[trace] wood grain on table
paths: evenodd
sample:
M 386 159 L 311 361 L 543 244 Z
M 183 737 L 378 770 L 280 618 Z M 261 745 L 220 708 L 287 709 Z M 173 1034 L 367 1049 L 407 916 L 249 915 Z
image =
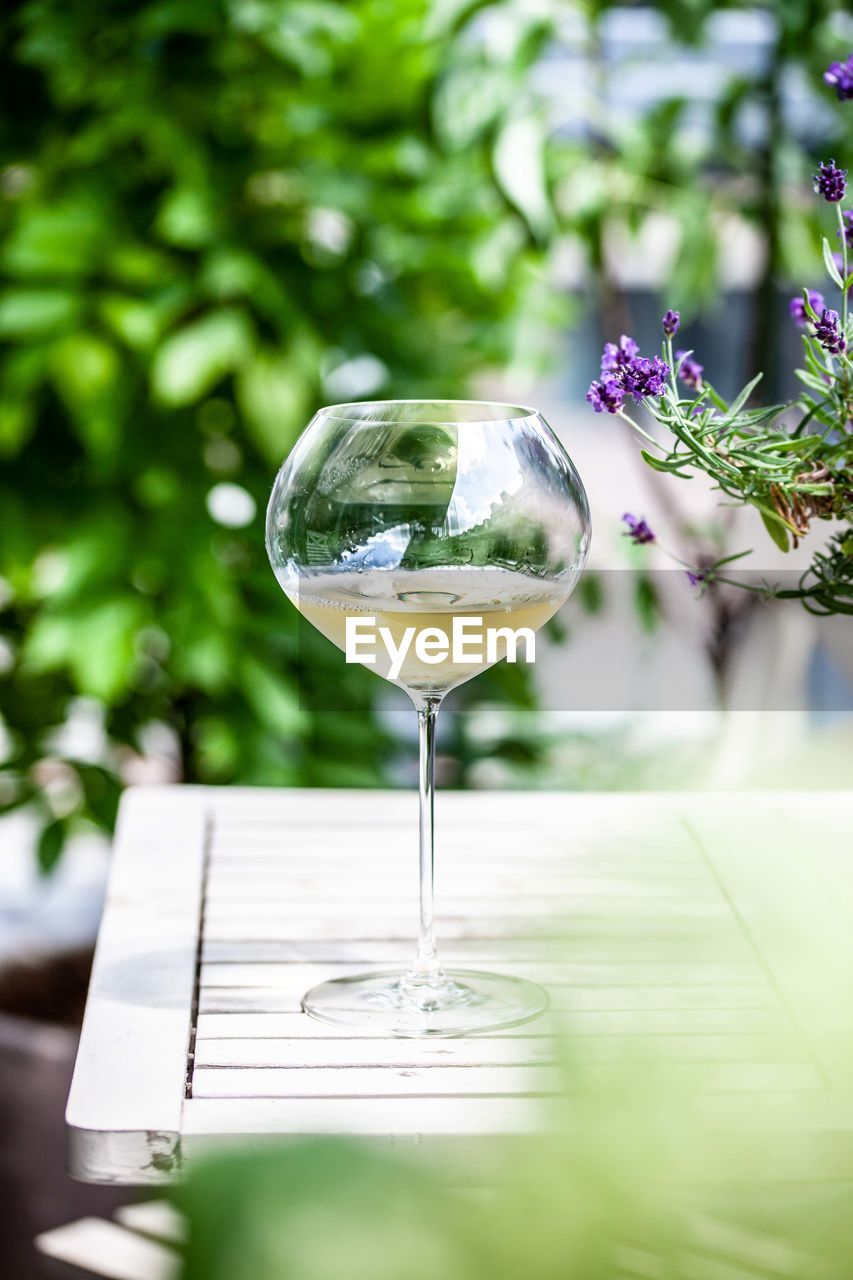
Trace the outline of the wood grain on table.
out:
M 465 1140 L 528 1133 L 543 1123 L 549 1094 L 566 1092 L 556 1061 L 566 1053 L 603 1072 L 625 1055 L 665 1064 L 673 1079 L 771 1113 L 775 1100 L 794 1099 L 819 1116 L 845 1117 L 852 1076 L 846 1037 L 850 1019 L 853 876 L 853 794 L 715 794 L 443 793 L 437 798 L 437 932 L 444 963 L 527 976 L 547 988 L 552 1006 L 544 1017 L 508 1031 L 457 1039 L 408 1040 L 358 1035 L 316 1022 L 300 1011 L 303 992 L 328 977 L 408 964 L 416 925 L 416 797 L 399 793 L 140 787 L 123 799 L 113 870 L 68 1115 L 72 1173 L 96 1181 L 148 1183 L 172 1180 L 197 1152 L 230 1137 L 352 1132 L 390 1141 Z

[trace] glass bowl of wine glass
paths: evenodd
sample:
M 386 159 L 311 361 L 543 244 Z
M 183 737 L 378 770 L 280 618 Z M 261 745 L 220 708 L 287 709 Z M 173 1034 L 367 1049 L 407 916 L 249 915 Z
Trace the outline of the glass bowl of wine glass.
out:
M 333 979 L 307 992 L 302 1007 L 315 1018 L 352 1028 L 399 1036 L 464 1035 L 514 1025 L 539 1015 L 548 1003 L 540 987 L 521 978 L 442 966 L 435 946 L 433 910 L 433 821 L 435 726 L 440 703 L 451 690 L 505 656 L 511 658 L 566 601 L 583 571 L 590 540 L 589 509 L 583 485 L 568 455 L 540 413 L 525 406 L 477 401 L 403 400 L 339 404 L 318 411 L 278 472 L 267 511 L 266 550 L 280 586 L 301 615 L 343 651 L 407 692 L 418 715 L 420 748 L 420 907 L 417 949 L 409 969 Z M 488 841 L 488 813 L 484 810 L 484 841 Z

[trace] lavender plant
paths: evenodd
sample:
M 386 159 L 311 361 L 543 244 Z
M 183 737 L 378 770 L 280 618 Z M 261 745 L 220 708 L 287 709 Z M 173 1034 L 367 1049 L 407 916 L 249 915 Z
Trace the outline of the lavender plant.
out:
M 644 357 L 630 336 L 605 345 L 599 378 L 591 383 L 586 397 L 596 413 L 606 412 L 624 419 L 643 441 L 642 458 L 655 470 L 686 480 L 703 472 L 733 504 L 757 508 L 770 537 L 784 552 L 797 545 L 817 520 L 839 524 L 816 553 L 795 588 L 749 583 L 727 577 L 724 567 L 750 553 L 740 552 L 703 566 L 682 563 L 690 581 L 704 589 L 713 582 L 725 582 L 779 598 L 798 598 L 811 612 L 853 614 L 853 369 L 849 352 L 853 334 L 847 303 L 853 282 L 853 209 L 842 208 L 847 194 L 847 172 L 831 159 L 820 163 L 814 178 L 815 192 L 836 210 L 838 251 L 823 238 L 823 262 L 831 283 L 839 292 L 838 309 L 828 306 L 822 294 L 809 288 L 789 303 L 792 320 L 803 330 L 804 364 L 795 371 L 804 389 L 794 401 L 761 408 L 747 407 L 762 374 L 758 374 L 728 403 L 719 395 L 692 351 L 672 348 L 681 323 L 678 311 L 668 309 L 662 319 L 663 340 L 660 356 Z M 823 78 L 842 101 L 853 98 L 853 54 L 843 63 L 833 63 Z M 666 433 L 660 439 L 646 431 L 627 410 L 631 403 L 644 406 Z M 627 534 L 636 544 L 657 541 L 645 521 L 626 514 Z

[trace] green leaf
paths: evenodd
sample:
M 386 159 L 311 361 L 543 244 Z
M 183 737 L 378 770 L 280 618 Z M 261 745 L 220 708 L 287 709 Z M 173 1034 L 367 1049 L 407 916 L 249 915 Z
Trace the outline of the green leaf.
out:
M 794 452 L 804 454 L 816 452 L 821 446 L 821 437 L 813 436 L 795 437 L 776 442 L 774 447 L 777 452 L 783 453 Z M 812 412 L 822 407 L 821 405 L 813 405 Z
M 42 874 L 48 875 L 55 867 L 61 858 L 67 835 L 66 823 L 60 819 L 53 819 L 45 824 L 41 831 L 36 850 L 37 863 Z
M 713 571 L 753 554 L 752 549 L 742 551 L 731 554 L 716 561 L 712 567 Z
M 126 346 L 135 351 L 147 352 L 153 347 L 161 333 L 162 317 L 155 307 L 147 303 L 115 293 L 103 295 L 100 300 L 100 313 L 104 321 L 116 335 Z
M 285 680 L 277 678 L 255 659 L 245 658 L 241 666 L 241 683 L 248 701 L 259 720 L 274 732 L 283 735 L 301 734 L 304 730 L 306 722 L 304 713 L 299 706 L 298 696 Z
M 198 189 L 180 188 L 170 192 L 165 198 L 160 208 L 155 224 L 155 232 L 167 243 L 183 248 L 197 249 L 210 243 L 214 238 L 216 229 L 213 206 L 207 195 Z
M 804 335 L 803 337 L 804 355 L 805 362 L 810 373 L 818 378 L 826 375 L 828 371 L 822 359 L 822 349 L 811 339 Z
M 3 265 L 10 274 L 24 278 L 40 277 L 54 280 L 83 275 L 93 267 L 105 237 L 109 236 L 109 208 L 88 196 L 72 196 L 52 198 L 45 204 L 29 208 L 8 237 L 3 253 Z
M 115 826 L 121 783 L 117 776 L 104 768 L 86 763 L 74 761 L 73 765 L 80 779 L 83 788 L 88 814 L 97 825 L 110 834 Z
M 765 527 L 770 536 L 779 549 L 787 553 L 790 548 L 790 532 L 780 519 L 774 517 L 762 509 L 760 515 Z
M 662 612 L 659 597 L 652 580 L 643 573 L 636 580 L 634 590 L 634 603 L 640 623 L 644 630 L 648 632 L 654 632 L 659 624 Z
M 710 384 L 706 382 L 705 389 L 716 408 L 725 414 L 729 412 L 729 405 L 716 391 Z
M 0 302 L 0 338 L 27 340 L 47 336 L 67 327 L 76 317 L 80 303 L 78 295 L 64 290 L 44 288 L 38 289 L 11 288 L 6 290 Z
M 193 741 L 197 769 L 202 779 L 209 782 L 225 780 L 232 776 L 237 768 L 244 748 L 237 726 L 223 716 L 199 716 L 193 725 Z
M 116 350 L 99 336 L 85 332 L 76 332 L 65 337 L 55 346 L 52 359 L 53 380 L 59 393 L 69 410 L 77 433 L 89 451 L 96 457 L 111 453 L 118 442 L 122 415 L 119 409 L 122 367 Z
M 535 236 L 542 239 L 553 225 L 553 214 L 545 176 L 545 137 L 542 123 L 534 117 L 510 120 L 500 132 L 494 150 L 494 163 L 496 177 L 506 196 L 522 215 Z
M 683 464 L 681 460 L 660 459 L 651 454 L 647 451 L 641 449 L 641 455 L 645 462 L 655 470 L 663 473 L 676 475 L 681 478 L 691 478 L 689 473 L 682 470 L 681 468 Z
M 843 283 L 841 275 L 833 259 L 831 247 L 826 237 L 823 237 L 822 241 L 823 261 L 828 274 L 839 289 L 843 289 Z
M 600 574 L 588 571 L 582 575 L 578 589 L 578 595 L 582 606 L 588 614 L 594 615 L 599 614 L 604 606 L 604 593 Z
M 795 376 L 805 385 L 809 387 L 813 390 L 822 391 L 826 391 L 826 385 L 825 381 L 815 374 L 811 373 L 797 367 L 794 371 Z
M 734 421 L 741 409 L 748 399 L 754 389 L 762 379 L 763 374 L 759 373 L 750 382 L 746 384 L 731 403 L 727 412 L 723 425 L 725 426 L 729 425 Z
M 74 629 L 75 642 L 70 665 L 79 690 L 110 705 L 121 702 L 129 691 L 131 675 L 137 663 L 134 642 L 137 631 L 141 625 L 141 603 L 130 598 L 118 598 L 97 606 Z
M 234 673 L 234 660 L 225 635 L 205 629 L 204 633 L 185 641 L 175 655 L 175 672 L 178 677 L 214 696 L 222 693 L 232 680 Z
M 69 661 L 74 645 L 74 626 L 69 618 L 40 614 L 31 625 L 23 647 L 23 655 L 33 671 L 42 672 L 59 669 Z
M 250 434 L 264 457 L 277 467 L 307 423 L 310 412 L 312 386 L 306 377 L 303 362 L 293 353 L 284 355 L 268 350 L 257 351 L 238 374 L 236 388 L 238 403 Z
M 136 665 L 134 642 L 137 631 L 142 624 L 142 602 L 130 597 L 117 597 L 91 606 L 84 612 L 54 615 L 43 613 L 35 619 L 24 647 L 25 656 L 35 670 L 46 671 L 67 668 L 71 673 L 78 691 L 111 705 L 122 700 L 129 690 L 131 673 Z
M 0 456 L 10 457 L 20 452 L 31 436 L 34 425 L 33 405 L 25 400 L 9 400 L 0 401 Z
M 151 378 L 154 395 L 166 405 L 177 406 L 194 403 L 210 390 L 227 374 L 233 372 L 247 361 L 251 353 L 253 338 L 252 326 L 241 311 L 229 309 L 211 313 L 167 338 L 156 353 L 152 367 Z
M 473 76 L 467 64 L 448 70 L 441 80 L 433 101 L 433 113 L 439 138 L 445 147 L 458 150 L 474 145 L 493 127 L 500 112 L 510 104 L 513 86 L 500 67 L 486 68 L 479 74 Z

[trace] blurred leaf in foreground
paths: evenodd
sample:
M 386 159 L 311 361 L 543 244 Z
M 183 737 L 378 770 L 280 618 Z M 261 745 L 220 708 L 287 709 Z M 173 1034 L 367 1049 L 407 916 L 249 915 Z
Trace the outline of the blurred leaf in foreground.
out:
M 717 1276 L 724 1280 L 846 1280 L 853 1237 L 849 1181 L 853 1173 L 851 1142 L 828 1141 L 816 1107 L 813 1126 L 803 1100 L 701 1095 L 652 1062 L 630 1052 L 615 1054 L 605 1069 L 582 1049 L 563 1055 L 565 1097 L 541 1104 L 539 1136 L 458 1138 L 433 1148 L 427 1140 L 385 1155 L 375 1142 L 321 1139 L 222 1154 L 201 1162 L 173 1197 L 189 1222 L 183 1280 L 411 1280 L 439 1276 L 446 1280 L 615 1280 Z

